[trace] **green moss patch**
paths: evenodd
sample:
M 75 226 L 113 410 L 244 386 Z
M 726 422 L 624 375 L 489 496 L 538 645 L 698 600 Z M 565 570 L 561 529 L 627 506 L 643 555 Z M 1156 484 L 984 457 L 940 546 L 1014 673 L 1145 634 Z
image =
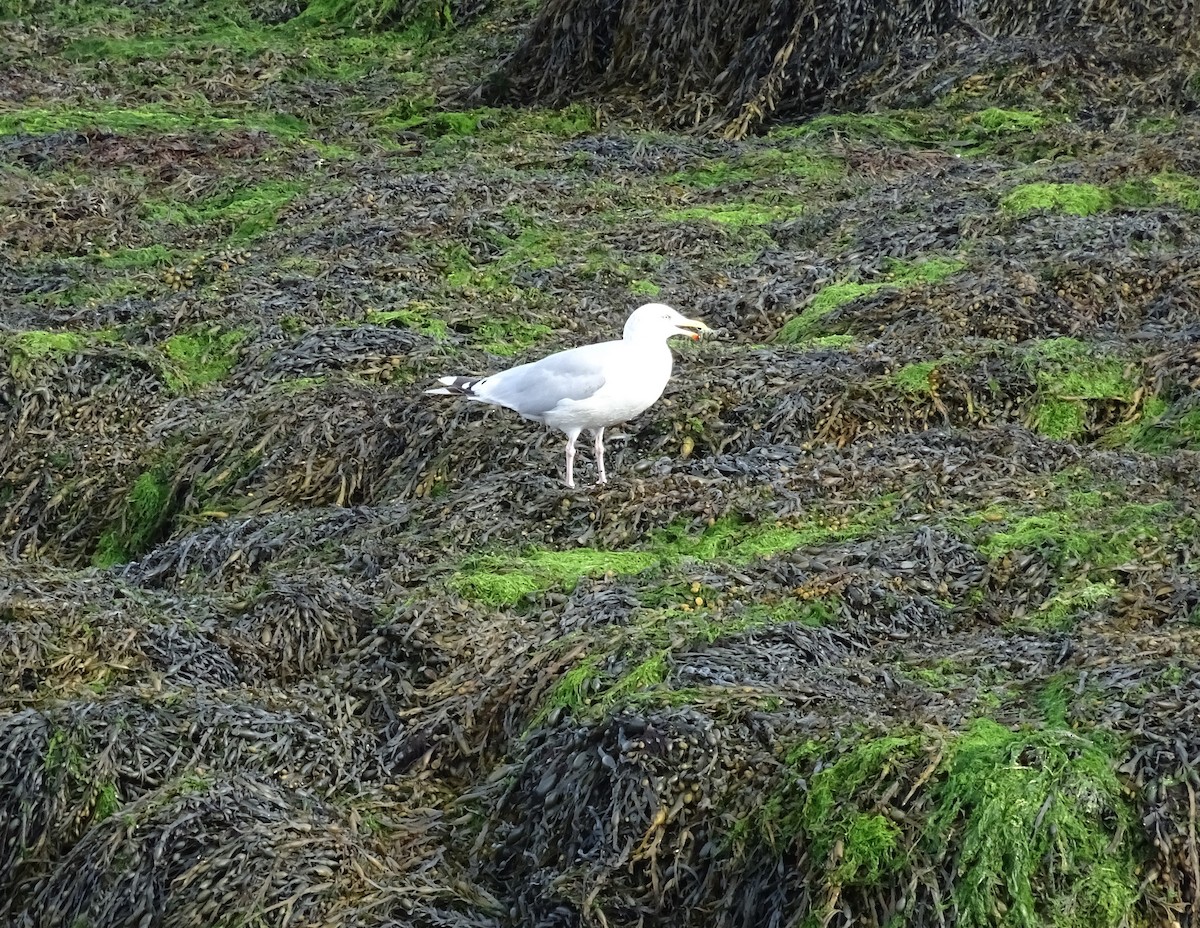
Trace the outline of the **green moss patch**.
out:
M 63 107 L 31 107 L 0 114 L 0 135 L 38 135 L 95 128 L 130 134 L 151 132 L 174 133 L 189 131 L 222 131 L 255 129 L 268 132 L 281 139 L 299 140 L 308 128 L 296 117 L 285 114 L 253 114 L 243 118 L 217 116 L 205 110 L 180 109 L 158 104 L 146 104 L 135 108 L 118 107 L 103 105 L 93 108 Z
M 1200 210 L 1200 180 L 1192 176 L 1176 172 L 1163 172 L 1150 179 L 1154 189 L 1156 203 L 1178 205 L 1191 210 Z
M 375 120 L 376 129 L 391 132 L 417 131 L 428 138 L 461 138 L 475 135 L 485 125 L 495 123 L 502 111 L 488 106 L 465 111 L 441 109 L 432 95 L 421 95 L 398 101 Z
M 700 167 L 674 173 L 666 178 L 668 183 L 680 184 L 703 189 L 711 189 L 752 180 L 755 175 L 753 170 L 748 167 L 736 167 L 726 160 L 705 161 Z
M 851 334 L 834 334 L 803 337 L 788 343 L 799 350 L 836 350 L 850 347 L 858 340 Z
M 777 139 L 846 136 L 857 139 L 884 140 L 892 142 L 923 143 L 930 141 L 929 116 L 912 111 L 893 111 L 886 113 L 853 113 L 827 114 L 816 117 L 798 126 L 781 127 L 771 130 L 769 137 Z
M 84 336 L 70 332 L 55 332 L 32 330 L 18 333 L 5 339 L 11 352 L 19 353 L 27 359 L 36 359 L 54 356 L 61 357 L 78 353 L 86 346 L 87 340 Z
M 930 395 L 933 391 L 931 375 L 942 362 L 932 361 L 915 363 L 906 365 L 892 376 L 893 380 L 904 392 L 919 395 Z
M 1132 402 L 1138 385 L 1127 372 L 1130 362 L 1072 338 L 1054 338 L 1035 342 L 1023 351 L 1023 361 L 1032 371 L 1039 388 L 1038 395 L 1030 415 L 1030 423 L 1035 430 L 1051 438 L 1074 439 L 1083 436 L 1087 430 L 1087 405 L 1089 401 L 1111 401 Z
M 1049 126 L 1062 121 L 1064 117 L 1040 111 L 990 107 L 983 109 L 956 113 L 946 109 L 898 110 L 876 113 L 847 113 L 821 115 L 799 126 L 776 128 L 769 136 L 777 139 L 845 136 L 860 140 L 948 148 L 959 154 L 986 154 L 1001 139 L 1023 136 L 1034 137 Z
M 530 322 L 516 317 L 502 317 L 484 320 L 473 332 L 473 339 L 479 349 L 501 356 L 512 356 L 531 347 L 553 332 L 552 328 L 543 324 Z
M 561 552 L 537 550 L 519 557 L 485 556 L 475 559 L 450 581 L 450 587 L 461 595 L 497 606 L 513 606 L 527 595 L 558 587 L 571 588 L 584 576 L 598 577 L 610 573 L 621 575 L 635 574 L 659 563 L 659 556 L 651 552 L 602 551 L 586 547 Z
M 182 393 L 197 389 L 224 378 L 236 364 L 238 348 L 248 335 L 240 330 L 224 331 L 210 330 L 178 334 L 166 340 L 160 347 L 165 359 L 164 374 L 168 386 L 173 392 Z
M 897 824 L 880 814 L 872 796 L 880 783 L 888 780 L 895 772 L 919 761 L 926 753 L 920 736 L 906 733 L 882 737 L 864 737 L 854 742 L 844 753 L 827 763 L 822 762 L 823 745 L 810 740 L 786 752 L 779 786 L 767 795 L 753 814 L 735 825 L 730 837 L 733 847 L 762 842 L 779 854 L 800 843 L 818 866 L 824 866 L 826 883 L 838 892 L 845 887 L 873 885 L 902 868 L 908 861 L 906 842 Z
M 674 604 L 653 606 L 635 614 L 629 624 L 606 627 L 591 643 L 590 652 L 557 682 L 534 717 L 533 724 L 539 724 L 555 709 L 565 709 L 576 715 L 606 711 L 615 706 L 681 705 L 694 702 L 703 695 L 699 690 L 668 685 L 673 656 L 678 650 L 701 648 L 729 638 L 788 623 L 818 626 L 834 622 L 838 613 L 838 601 L 826 597 L 790 598 L 774 605 L 756 604 L 746 608 L 724 608 L 714 603 L 711 591 L 697 590 L 696 583 L 686 590 L 674 585 L 655 587 L 642 595 L 655 603 L 674 600 Z
M 1013 730 L 983 718 L 939 746 L 914 733 L 862 737 L 829 763 L 823 760 L 824 745 L 810 740 L 786 753 L 780 782 L 750 817 L 735 825 L 730 839 L 735 848 L 761 841 L 779 853 L 798 845 L 815 862 L 824 864 L 825 899 L 836 900 L 847 887 L 870 887 L 930 860 L 954 859 L 957 873 L 952 898 L 954 924 L 973 926 L 1013 925 L 1021 928 L 1111 926 L 1127 923 L 1138 897 L 1133 814 L 1115 774 L 1117 744 L 1103 735 L 1078 733 L 1053 724 L 1042 730 Z M 910 816 L 885 814 L 916 778 L 928 783 L 922 803 L 931 810 L 924 827 L 914 828 Z
M 184 257 L 184 253 L 159 244 L 131 249 L 122 249 L 112 252 L 100 252 L 98 256 L 100 265 L 106 268 L 124 270 L 136 270 L 170 266 Z
M 125 499 L 123 512 L 118 523 L 102 534 L 92 557 L 92 565 L 99 567 L 107 567 L 126 562 L 145 552 L 166 533 L 176 508 L 170 472 L 171 463 L 167 462 L 145 471 L 134 481 Z
M 730 203 L 691 207 L 686 209 L 666 212 L 665 217 L 670 220 L 683 221 L 699 220 L 707 221 L 734 228 L 759 226 L 778 221 L 799 216 L 803 211 L 801 206 L 770 206 L 749 202 L 744 203 Z
M 1032 133 L 1044 128 L 1054 120 L 1039 111 L 1014 110 L 995 107 L 989 107 L 961 118 L 962 125 L 975 125 L 982 135 L 993 136 Z
M 334 24 L 348 28 L 369 30 L 390 29 L 397 33 L 399 41 L 405 44 L 418 44 L 454 29 L 453 5 L 445 0 L 427 0 L 413 4 L 408 0 L 311 0 L 292 22 L 309 26 Z
M 452 242 L 435 249 L 432 260 L 442 270 L 448 298 L 475 298 L 483 296 L 503 304 L 519 303 L 528 306 L 539 306 L 545 301 L 540 290 L 519 285 L 516 280 L 524 273 L 558 267 L 579 251 L 583 240 L 568 242 L 563 233 L 540 225 L 535 217 L 514 208 L 507 217 L 522 227 L 514 236 L 495 230 L 486 230 L 482 235 L 498 254 L 490 261 L 478 264 L 464 243 Z M 508 333 L 520 341 L 522 336 L 530 338 L 529 345 L 551 330 L 536 323 L 525 324 L 511 316 L 469 322 L 481 334 L 483 341 L 503 344 Z
M 390 325 L 395 323 L 438 339 L 448 338 L 449 330 L 446 322 L 423 307 L 415 304 L 407 308 L 398 310 L 377 311 L 373 310 L 368 312 L 366 321 L 378 325 Z
M 937 283 L 963 270 L 967 265 L 965 261 L 943 256 L 934 255 L 913 261 L 889 259 L 885 262 L 886 276 L 887 280 L 901 286 Z
M 1070 562 L 1097 570 L 1107 570 L 1136 558 L 1138 541 L 1156 537 L 1163 529 L 1165 518 L 1171 511 L 1170 504 L 1113 503 L 1097 498 L 1098 494 L 1073 494 L 1062 509 L 1049 508 L 1039 513 L 996 523 L 996 529 L 979 543 L 979 550 L 990 559 L 996 559 L 1015 551 L 1041 551 L 1058 567 Z
M 1115 581 L 1111 579 L 1097 583 L 1083 579 L 1074 583 L 1070 587 L 1051 596 L 1031 615 L 1020 625 L 1037 630 L 1058 631 L 1068 630 L 1074 626 L 1078 617 L 1089 609 L 1101 603 L 1112 600 L 1116 594 Z
M 218 195 L 195 204 L 183 204 L 164 201 L 149 204 L 150 218 L 183 226 L 193 226 L 219 221 L 226 227 L 229 240 L 234 243 L 245 243 L 274 228 L 283 209 L 306 189 L 306 185 L 295 181 L 270 181 Z
M 505 123 L 510 126 L 511 131 L 521 134 L 541 135 L 562 139 L 575 138 L 597 128 L 596 114 L 594 108 L 581 104 L 572 104 L 565 107 L 554 109 L 522 108 L 507 113 Z
M 998 912 L 1004 912 L 1004 924 L 1026 928 L 1050 926 L 1115 926 L 1126 924 L 1139 893 L 1130 836 L 1135 822 L 1114 771 L 1115 746 L 1107 739 L 1062 729 L 1014 732 L 989 720 L 980 720 L 951 745 L 936 786 L 934 810 L 926 830 L 933 847 L 958 847 L 953 897 L 959 926 L 995 926 Z
M 782 328 L 776 337 L 776 341 L 786 344 L 801 344 L 819 334 L 822 320 L 840 306 L 864 296 L 876 293 L 889 285 L 882 283 L 865 283 L 843 282 L 828 285 L 816 293 L 802 312 L 788 321 Z
M 788 321 L 776 336 L 776 341 L 786 344 L 801 345 L 820 335 L 822 320 L 840 306 L 865 296 L 874 294 L 888 287 L 904 287 L 937 283 L 965 268 L 965 262 L 940 256 L 933 256 L 917 261 L 888 261 L 885 281 L 875 282 L 842 282 L 828 285 L 815 293 L 803 311 Z
M 1152 398 L 1145 403 L 1140 418 L 1126 426 L 1114 429 L 1110 436 L 1113 444 L 1121 444 L 1143 451 L 1159 453 L 1182 449 L 1195 451 L 1200 450 L 1200 406 L 1191 398 L 1185 399 L 1170 407 L 1159 398 Z
M 698 536 L 686 535 L 673 537 L 666 532 L 655 544 L 671 560 L 688 557 L 701 561 L 723 561 L 735 564 L 744 564 L 756 558 L 770 557 L 780 553 L 864 536 L 871 533 L 890 518 L 894 503 L 892 497 L 881 497 L 855 512 L 842 516 L 817 516 L 806 522 L 746 522 L 730 517 L 719 520 Z
M 841 160 L 815 151 L 793 148 L 774 147 L 753 150 L 729 159 L 704 160 L 698 167 L 674 173 L 666 178 L 667 182 L 700 189 L 713 189 L 759 181 L 777 182 L 784 179 L 800 179 L 815 183 L 838 179 L 845 175 L 845 166 Z
M 749 522 L 732 517 L 719 520 L 697 535 L 681 527 L 668 529 L 654 535 L 644 551 L 602 551 L 586 547 L 558 552 L 538 549 L 522 556 L 487 555 L 472 559 L 450 580 L 450 586 L 459 594 L 494 605 L 515 605 L 526 596 L 554 588 L 571 588 L 582 576 L 633 575 L 651 567 L 672 565 L 686 559 L 744 564 L 756 558 L 867 535 L 886 522 L 893 510 L 894 498 L 881 496 L 855 512 L 837 516 L 815 516 L 807 522 Z
M 838 180 L 846 175 L 844 160 L 814 151 L 794 148 L 771 148 L 752 152 L 738 160 L 759 179 L 775 181 L 783 179 L 799 179 L 812 183 L 821 183 Z
M 450 140 L 475 137 L 492 144 L 537 144 L 539 139 L 571 139 L 595 129 L 594 111 L 577 103 L 560 109 L 515 109 L 485 106 L 466 110 L 444 109 L 432 94 L 422 94 L 403 100 L 389 108 L 375 123 L 377 128 L 392 132 L 416 131 L 429 138 Z
M 1115 202 L 1112 194 L 1104 188 L 1089 183 L 1055 183 L 1038 182 L 1018 186 L 1003 197 L 1000 203 L 1001 209 L 1014 215 L 1021 216 L 1039 210 L 1069 213 L 1080 216 L 1088 216 L 1110 209 Z

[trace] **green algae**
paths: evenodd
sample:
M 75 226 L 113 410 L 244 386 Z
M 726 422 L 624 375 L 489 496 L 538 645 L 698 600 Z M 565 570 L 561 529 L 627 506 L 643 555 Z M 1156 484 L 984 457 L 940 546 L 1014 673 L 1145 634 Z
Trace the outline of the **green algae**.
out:
M 932 378 L 933 372 L 945 362 L 931 361 L 908 364 L 892 375 L 892 380 L 904 392 L 917 395 L 928 395 L 933 393 Z
M 1048 508 L 1038 513 L 1010 520 L 1003 528 L 998 528 L 978 544 L 979 551 L 992 561 L 1015 551 L 1042 551 L 1057 568 L 1069 562 L 1088 566 L 1096 570 L 1107 570 L 1134 559 L 1137 553 L 1136 543 L 1143 539 L 1154 537 L 1160 532 L 1164 517 L 1173 510 L 1170 503 L 1107 505 L 1090 497 L 1082 498 L 1076 496 L 1060 509 Z
M 996 925 L 997 912 L 1005 912 L 1003 924 L 1028 928 L 1059 926 L 1063 928 L 1106 928 L 1126 924 L 1139 893 L 1130 836 L 1135 819 L 1114 772 L 1116 747 L 1107 737 L 1059 729 L 1014 731 L 982 718 L 951 743 L 933 787 L 933 812 L 926 827 L 927 840 L 933 848 L 957 847 L 958 876 L 952 889 L 958 924 L 970 928 Z
M 1002 210 L 1017 216 L 1022 216 L 1037 210 L 1068 213 L 1079 216 L 1088 216 L 1110 209 L 1114 204 L 1114 197 L 1107 189 L 1089 183 L 1057 183 L 1037 182 L 1017 186 L 1002 198 L 1000 204 Z
M 113 815 L 120 807 L 121 803 L 116 784 L 110 780 L 102 783 L 96 792 L 93 802 L 93 822 L 101 822 Z
M 93 566 L 104 568 L 127 562 L 145 552 L 165 534 L 176 509 L 175 495 L 170 472 L 174 460 L 167 460 L 140 474 L 127 493 L 119 522 L 101 535 L 91 560 Z
M 1019 624 L 1024 627 L 1042 631 L 1064 631 L 1074 627 L 1079 616 L 1095 606 L 1113 599 L 1116 595 L 1116 583 L 1111 578 L 1102 582 L 1092 582 L 1084 578 L 1073 582 L 1069 587 L 1050 596 L 1035 611 Z
M 781 834 L 789 840 L 801 832 L 811 841 L 814 855 L 819 859 L 828 860 L 836 843 L 843 842 L 843 858 L 832 866 L 829 879 L 844 885 L 874 883 L 887 873 L 895 871 L 905 861 L 899 847 L 899 828 L 883 828 L 872 813 L 864 812 L 859 806 L 858 794 L 863 787 L 875 784 L 897 766 L 923 754 L 921 737 L 905 734 L 862 739 L 832 764 L 819 769 L 809 778 L 809 788 L 802 807 L 784 815 Z
M 530 725 L 537 727 L 555 709 L 565 709 L 578 716 L 586 711 L 603 712 L 616 706 L 683 705 L 695 702 L 703 694 L 694 688 L 668 686 L 672 654 L 679 649 L 700 647 L 769 627 L 793 623 L 815 627 L 832 623 L 838 615 L 838 603 L 830 598 L 790 599 L 773 605 L 759 604 L 732 610 L 694 606 L 690 602 L 711 602 L 711 590 L 707 597 L 673 584 L 645 593 L 643 598 L 657 603 L 675 600 L 676 605 L 652 607 L 636 613 L 628 624 L 609 628 L 606 640 L 593 643 L 592 651 L 561 677 L 544 700 Z M 606 665 L 626 668 L 619 672 L 605 670 Z
M 163 342 L 160 347 L 164 358 L 164 377 L 169 388 L 175 393 L 186 393 L 223 379 L 232 369 L 237 361 L 238 349 L 247 336 L 246 332 L 237 329 L 229 331 L 202 330 L 174 335 Z
M 660 295 L 661 291 L 661 287 L 652 281 L 644 279 L 634 279 L 628 285 L 628 292 L 642 296 L 656 297 Z
M 1129 361 L 1069 337 L 1036 340 L 1023 351 L 1023 362 L 1032 372 L 1038 385 L 1038 394 L 1030 414 L 1030 423 L 1035 430 L 1047 437 L 1070 440 L 1083 436 L 1087 430 L 1087 406 L 1089 402 L 1115 400 L 1127 403 L 1132 402 L 1137 385 L 1128 372 Z
M 1080 216 L 1088 216 L 1118 207 L 1176 206 L 1190 210 L 1200 209 L 1200 179 L 1178 172 L 1164 171 L 1148 177 L 1137 177 L 1109 186 L 1102 186 L 1086 183 L 1059 183 L 1037 182 L 1017 186 L 1001 199 L 1001 210 L 1019 217 L 1038 210 L 1069 213 Z
M 1055 120 L 1040 111 L 1018 110 L 990 107 L 962 118 L 963 124 L 973 124 L 981 130 L 981 134 L 988 136 L 999 136 L 1032 133 L 1044 128 Z
M 886 113 L 852 113 L 824 114 L 813 118 L 798 126 L 781 127 L 771 130 L 768 137 L 774 139 L 789 139 L 813 137 L 830 137 L 845 136 L 856 139 L 911 143 L 924 143 L 930 141 L 929 115 L 911 111 L 893 111 Z
M 449 328 L 446 322 L 422 306 L 414 304 L 405 309 L 380 311 L 372 310 L 367 312 L 367 321 L 372 324 L 385 326 L 394 323 L 440 340 L 449 337 Z
M 796 178 L 815 182 L 839 178 L 845 173 L 844 164 L 838 159 L 813 152 L 782 148 L 767 148 L 746 153 L 729 160 L 721 159 L 702 162 L 698 167 L 674 173 L 666 178 L 667 182 L 704 190 L 708 190 L 735 185 L 744 185 L 758 180 L 773 181 L 790 178 Z
M 1200 210 L 1200 179 L 1193 176 L 1177 172 L 1161 172 L 1150 179 L 1154 191 L 1156 204 L 1177 205 L 1190 210 Z
M 821 324 L 825 317 L 839 307 L 860 297 L 875 294 L 889 285 L 882 283 L 868 283 L 842 282 L 825 286 L 814 295 L 805 309 L 787 322 L 776 336 L 776 341 L 785 344 L 799 345 L 820 334 Z
M 760 841 L 779 853 L 798 845 L 825 867 L 826 899 L 836 899 L 842 889 L 896 879 L 919 858 L 954 858 L 958 872 L 952 891 L 953 921 L 959 925 L 1081 928 L 1120 925 L 1131 915 L 1138 896 L 1132 813 L 1115 773 L 1118 744 L 1105 735 L 1074 732 L 1054 722 L 1045 728 L 1014 731 L 988 719 L 978 719 L 960 734 L 946 736 L 939 750 L 919 734 L 864 735 L 829 763 L 822 760 L 826 745 L 808 740 L 787 751 L 779 782 L 750 816 L 734 825 L 729 840 L 736 849 Z M 904 783 L 904 772 L 926 768 L 931 757 L 937 766 L 922 774 L 932 812 L 919 831 L 883 813 L 878 796 L 894 778 Z M 1065 717 L 1066 689 L 1042 695 L 1043 710 L 1054 720 Z
M 821 759 L 827 748 L 823 742 L 807 741 L 794 746 L 784 755 L 780 781 L 749 816 L 735 823 L 728 840 L 736 850 L 761 842 L 776 853 L 784 853 L 794 846 L 803 846 L 812 859 L 824 865 L 826 889 L 874 885 L 898 873 L 908 861 L 908 848 L 900 827 L 879 812 L 870 794 L 897 769 L 911 765 L 926 754 L 919 735 L 862 736 L 830 763 Z
M 81 281 L 59 290 L 40 295 L 30 301 L 55 306 L 86 306 L 93 307 L 117 302 L 127 297 L 145 292 L 148 288 L 144 275 L 121 275 L 109 280 L 96 282 Z
M 508 316 L 485 319 L 472 331 L 472 338 L 478 348 L 489 353 L 506 357 L 515 355 L 533 346 L 554 331 L 551 327 L 540 323 L 530 322 L 517 317 Z
M 503 126 L 514 135 L 544 136 L 556 139 L 573 139 L 598 128 L 595 109 L 577 102 L 561 108 L 552 109 L 532 108 L 521 108 L 505 111 Z
M 743 203 L 727 203 L 693 207 L 665 212 L 664 218 L 679 221 L 701 220 L 736 229 L 759 226 L 798 216 L 804 211 L 801 205 L 767 205 L 751 202 Z
M 356 30 L 391 30 L 395 41 L 404 45 L 422 44 L 437 36 L 450 32 L 455 28 L 452 4 L 444 0 L 425 0 L 416 4 L 403 0 L 311 0 L 299 14 L 290 21 L 294 24 L 310 26 L 334 24 Z
M 1130 399 L 1136 385 L 1125 374 L 1128 361 L 1069 337 L 1036 340 L 1025 350 L 1025 358 L 1033 367 L 1039 385 L 1058 394 L 1083 399 Z
M 1119 426 L 1107 437 L 1112 439 L 1105 444 L 1124 445 L 1138 450 L 1153 453 L 1164 453 L 1179 449 L 1200 451 L 1200 406 L 1196 405 L 1194 398 L 1186 398 L 1169 407 L 1164 401 L 1157 397 L 1145 402 L 1142 416 L 1124 427 Z
M 398 101 L 373 120 L 376 129 L 391 132 L 401 132 L 416 131 L 430 139 L 453 138 L 463 138 L 476 135 L 483 126 L 495 123 L 501 116 L 501 110 L 490 107 L 483 107 L 465 111 L 440 109 L 433 95 L 421 95 Z
M 10 350 L 19 353 L 27 359 L 37 359 L 49 357 L 63 357 L 78 353 L 87 345 L 87 340 L 84 336 L 70 332 L 53 332 L 37 330 L 31 330 L 17 333 L 5 339 Z
M 783 344 L 802 345 L 823 334 L 821 330 L 823 319 L 839 307 L 862 297 L 872 295 L 888 287 L 904 287 L 935 284 L 966 268 L 966 262 L 942 256 L 930 256 L 916 261 L 889 260 L 886 265 L 886 280 L 875 282 L 859 282 L 845 281 L 827 285 L 815 293 L 803 311 L 783 325 L 775 340 Z
M 737 164 L 750 172 L 755 179 L 774 181 L 792 179 L 798 179 L 815 184 L 839 180 L 846 175 L 845 161 L 839 158 L 813 151 L 795 148 L 768 148 L 747 153 L 737 160 Z
M 891 517 L 895 500 L 889 495 L 869 501 L 858 510 L 838 517 L 817 516 L 805 522 L 747 522 L 735 517 L 726 517 L 718 520 L 698 536 L 665 531 L 655 542 L 670 561 L 685 557 L 703 561 L 719 560 L 734 564 L 744 564 L 756 558 L 768 558 L 780 553 L 828 543 L 862 537 L 874 531 Z
M 225 227 L 230 242 L 244 244 L 274 228 L 282 211 L 297 197 L 307 189 L 307 185 L 298 181 L 267 181 L 262 183 L 216 195 L 194 204 L 187 204 L 170 201 L 152 201 L 148 203 L 149 216 L 153 219 L 187 227 L 215 222 Z
M 467 110 L 452 110 L 441 106 L 432 94 L 420 94 L 394 104 L 373 121 L 377 128 L 391 132 L 416 131 L 430 139 L 445 140 L 453 148 L 456 140 L 473 138 L 490 145 L 529 145 L 536 148 L 540 142 L 576 138 L 593 130 L 596 125 L 594 110 L 576 103 L 559 109 L 519 108 L 483 106 Z
M 703 189 L 711 189 L 753 180 L 756 174 L 750 167 L 736 166 L 723 159 L 703 162 L 699 167 L 674 173 L 666 178 L 667 183 L 678 184 Z
M 602 551 L 585 547 L 564 551 L 535 550 L 519 557 L 487 555 L 472 559 L 450 581 L 450 587 L 460 595 L 496 606 L 514 606 L 528 595 L 556 587 L 572 587 L 584 576 L 597 577 L 610 573 L 618 575 L 636 574 L 660 563 L 659 555 L 649 552 L 625 551 Z
M 158 244 L 138 248 L 121 249 L 111 252 L 101 252 L 97 255 L 101 266 L 112 269 L 131 270 L 170 266 L 185 256 L 183 252 Z
M 858 340 L 851 334 L 834 334 L 832 335 L 821 335 L 802 338 L 788 343 L 799 350 L 834 350 L 851 347 Z
M 647 692 L 661 686 L 667 679 L 669 671 L 668 661 L 670 649 L 663 649 L 642 660 L 616 680 L 602 695 L 601 704 L 606 706 L 618 704 L 639 698 L 644 698 Z
M 0 114 L 0 135 L 42 135 L 56 132 L 100 128 L 122 133 L 171 133 L 200 130 L 209 132 L 254 129 L 264 131 L 284 140 L 300 140 L 308 127 L 296 117 L 286 114 L 250 114 L 242 118 L 223 117 L 199 110 L 174 108 L 163 104 L 145 104 L 136 108 L 100 105 L 93 108 L 71 107 L 29 107 Z
M 1084 433 L 1086 425 L 1085 409 L 1077 402 L 1053 397 L 1049 397 L 1039 401 L 1033 409 L 1030 424 L 1036 432 L 1051 438 L 1069 440 Z
M 531 729 L 538 726 L 553 712 L 564 709 L 575 713 L 591 702 L 593 692 L 599 689 L 603 673 L 599 670 L 600 656 L 592 655 L 583 659 L 565 673 L 553 687 L 530 724 Z
M 895 110 L 883 112 L 825 114 L 810 120 L 800 126 L 778 128 L 771 131 L 768 138 L 777 139 L 848 137 L 861 140 L 933 147 L 968 155 L 984 155 L 992 151 L 999 141 L 1023 137 L 1036 138 L 1038 133 L 1050 126 L 1064 120 L 1063 116 L 1042 111 L 988 107 L 983 109 L 958 112 L 948 108 L 917 110 Z
M 910 261 L 889 258 L 885 262 L 885 272 L 887 280 L 903 286 L 938 283 L 966 268 L 968 263 L 964 260 L 937 255 L 931 255 L 918 260 Z

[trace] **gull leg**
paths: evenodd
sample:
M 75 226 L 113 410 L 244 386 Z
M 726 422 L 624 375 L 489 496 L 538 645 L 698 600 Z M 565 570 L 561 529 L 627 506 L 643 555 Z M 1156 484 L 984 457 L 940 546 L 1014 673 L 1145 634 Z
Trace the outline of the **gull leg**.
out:
M 594 434 L 595 438 L 594 449 L 596 465 L 598 473 L 598 484 L 605 484 L 607 481 L 604 462 L 604 448 L 603 441 L 604 427 L 595 430 Z
M 573 473 L 573 464 L 576 453 L 575 443 L 581 430 L 576 429 L 566 433 L 568 438 L 565 450 L 566 466 L 565 485 L 570 488 L 574 488 Z

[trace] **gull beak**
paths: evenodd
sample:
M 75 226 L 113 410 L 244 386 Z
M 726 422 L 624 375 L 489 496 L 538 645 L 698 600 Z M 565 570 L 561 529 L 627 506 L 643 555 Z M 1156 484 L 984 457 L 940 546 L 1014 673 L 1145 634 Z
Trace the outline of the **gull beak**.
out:
M 703 333 L 711 333 L 713 330 L 700 320 L 685 319 L 677 323 L 677 327 L 681 334 L 685 334 L 694 341 L 699 340 Z

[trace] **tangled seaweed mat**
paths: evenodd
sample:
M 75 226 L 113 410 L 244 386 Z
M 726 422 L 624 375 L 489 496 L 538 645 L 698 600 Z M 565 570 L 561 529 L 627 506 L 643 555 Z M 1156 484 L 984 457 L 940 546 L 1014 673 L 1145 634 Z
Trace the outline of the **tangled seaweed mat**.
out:
M 1105 101 L 1150 103 L 1173 95 L 1194 98 L 1194 69 L 1200 37 L 1194 0 L 1130 4 L 1115 0 L 1059 0 L 1035 4 L 1020 0 L 898 0 L 888 3 L 811 0 L 787 4 L 741 0 L 721 6 L 664 4 L 648 0 L 545 0 L 517 48 L 480 88 L 488 99 L 561 104 L 584 97 L 617 96 L 683 129 L 702 125 L 738 139 L 775 119 L 814 115 L 829 107 L 926 106 L 954 86 L 954 92 L 976 95 L 991 73 L 1006 84 L 1005 97 L 1043 101 L 1070 95 L 1105 105 Z
M 218 16 L 138 1 L 126 6 L 17 4 L 0 23 L 0 116 L 0 551 L 0 922 L 23 926 L 931 925 L 1197 925 L 1200 599 L 1200 133 L 1185 80 L 1186 34 L 1160 55 L 1087 57 L 1070 40 L 954 38 L 917 62 L 900 53 L 855 79 L 892 110 L 832 115 L 741 143 L 597 126 L 586 111 L 451 110 L 437 104 L 519 46 L 529 12 L 501 5 L 450 32 L 444 8 L 326 6 L 226 5 Z M 666 397 L 611 444 L 613 484 L 567 493 L 555 482 L 560 440 L 499 412 L 428 402 L 419 388 L 448 370 L 483 370 L 613 334 L 630 306 L 656 295 L 724 329 L 721 339 L 683 348 Z M 396 24 L 395 32 L 351 32 L 353 21 Z

